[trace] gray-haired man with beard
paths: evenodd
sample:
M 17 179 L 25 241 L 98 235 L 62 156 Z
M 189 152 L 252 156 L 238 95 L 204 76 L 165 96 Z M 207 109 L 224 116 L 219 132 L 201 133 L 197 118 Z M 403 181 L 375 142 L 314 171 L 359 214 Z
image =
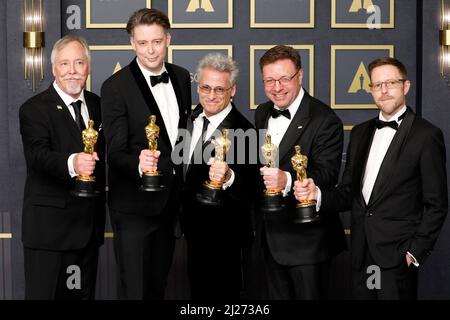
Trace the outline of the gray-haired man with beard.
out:
M 24 193 L 22 228 L 22 239 L 24 246 L 25 278 L 26 282 L 25 295 L 27 299 L 94 299 L 98 256 L 98 248 L 103 242 L 105 215 L 105 206 L 104 139 L 99 127 L 101 123 L 100 100 L 98 96 L 83 89 L 90 70 L 90 58 L 89 47 L 83 38 L 69 34 L 56 42 L 51 55 L 52 69 L 55 80 L 48 89 L 26 101 L 20 108 L 20 126 L 27 168 L 27 176 Z M 73 180 L 78 175 L 96 175 L 96 186 L 99 196 L 94 198 L 82 198 L 72 196 Z M 90 119 L 94 121 L 94 127 L 99 133 L 94 155 L 83 153 L 82 130 L 86 128 Z M 80 276 L 72 282 L 67 280 L 71 275 Z

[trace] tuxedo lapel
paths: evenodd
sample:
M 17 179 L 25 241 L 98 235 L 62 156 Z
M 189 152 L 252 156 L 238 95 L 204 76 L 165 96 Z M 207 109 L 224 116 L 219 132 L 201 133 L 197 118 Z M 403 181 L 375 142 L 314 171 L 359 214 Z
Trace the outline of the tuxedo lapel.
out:
M 353 172 L 354 179 L 353 180 L 355 184 L 354 188 L 358 193 L 357 198 L 365 207 L 365 201 L 362 192 L 363 180 L 365 169 L 367 162 L 376 127 L 375 126 L 375 119 L 369 122 L 362 134 L 362 138 L 357 145 L 358 145 L 357 150 L 354 151 L 355 155 L 353 167 L 354 167 Z
M 388 149 L 380 167 L 369 201 L 368 206 L 372 205 L 375 202 L 379 199 L 388 188 L 389 184 L 397 169 L 398 159 L 400 155 L 404 145 L 404 143 L 408 135 L 415 117 L 414 113 L 409 107 L 406 115 L 398 129 Z
M 179 119 L 178 128 L 184 128 L 186 124 L 187 116 L 187 111 L 183 109 L 185 102 L 183 101 L 183 97 L 181 93 L 180 86 L 172 67 L 171 64 L 167 63 L 165 65 L 175 93 L 178 105 L 179 111 Z
M 289 150 L 291 150 L 294 144 L 298 143 L 298 142 L 306 127 L 310 120 L 310 98 L 309 94 L 305 91 L 303 98 L 299 107 L 295 115 L 290 115 L 294 117 L 289 125 L 289 126 L 280 143 L 279 148 L 279 159 L 280 163 L 282 162 L 284 157 L 289 154 Z
M 190 159 L 190 163 L 192 164 L 194 159 L 194 155 L 201 150 L 205 150 L 212 143 L 212 139 L 221 135 L 222 129 L 230 129 L 234 128 L 234 124 L 236 123 L 236 108 L 232 102 L 232 108 L 228 115 L 224 119 L 213 133 L 202 145 L 201 140 L 201 135 L 195 146 L 195 148 Z M 193 120 L 188 120 L 188 128 L 190 131 L 190 135 L 192 138 L 193 128 Z M 202 109 L 201 105 L 198 105 L 192 114 L 200 114 Z M 189 173 L 191 166 L 190 164 L 185 170 L 185 177 Z M 211 156 L 214 156 L 215 152 L 213 148 Z
M 100 116 L 98 113 L 98 109 L 94 108 L 94 103 L 93 101 L 88 94 L 87 95 L 85 90 L 85 99 L 88 110 L 90 120 L 93 120 L 94 122 L 94 128 L 98 131 L 99 126 L 101 125 L 100 120 Z
M 171 143 L 165 126 L 164 121 L 160 112 L 158 106 L 148 85 L 146 80 L 143 75 L 139 67 L 135 58 L 130 64 L 130 69 L 137 85 L 138 86 L 145 101 L 149 109 L 151 114 L 156 116 L 156 123 L 160 128 L 160 136 L 164 143 L 171 148 Z
M 189 138 L 186 142 L 185 148 L 185 152 L 187 152 L 187 157 L 182 159 L 188 160 L 190 161 L 184 163 L 183 166 L 183 173 L 185 180 L 187 175 L 187 174 L 192 167 L 193 166 L 189 165 L 194 163 L 194 158 L 197 153 L 201 147 L 201 141 L 202 137 L 199 138 L 194 147 L 194 151 L 190 157 L 189 156 L 191 150 L 190 149 L 193 131 L 194 123 L 195 119 L 201 114 L 203 110 L 202 105 L 198 104 L 192 113 L 190 119 L 187 120 L 187 129 L 189 132 Z
M 81 148 L 83 148 L 82 138 L 81 136 L 81 132 L 73 118 L 68 108 L 62 99 L 56 91 L 52 85 L 49 86 L 47 98 L 48 100 L 48 105 L 52 108 L 51 112 L 56 112 L 60 118 L 60 122 L 65 124 L 65 126 L 73 137 L 76 142 L 78 143 Z
M 187 127 L 188 133 L 189 133 L 183 149 L 183 176 L 184 180 L 186 180 L 187 172 L 189 168 L 189 164 L 192 160 L 192 156 L 190 160 L 189 158 L 191 141 L 192 140 L 193 126 L 193 120 L 191 119 L 187 119 Z

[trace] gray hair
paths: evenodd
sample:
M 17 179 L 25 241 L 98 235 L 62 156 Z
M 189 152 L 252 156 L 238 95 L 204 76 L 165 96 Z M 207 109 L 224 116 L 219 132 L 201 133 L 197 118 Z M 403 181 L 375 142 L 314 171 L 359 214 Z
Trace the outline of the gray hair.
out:
M 218 53 L 210 53 L 202 58 L 198 65 L 197 71 L 200 79 L 202 74 L 202 70 L 209 68 L 217 71 L 226 72 L 230 74 L 230 85 L 233 86 L 236 82 L 238 76 L 239 70 L 236 60 L 235 62 L 231 57 Z
M 85 54 L 87 58 L 89 64 L 90 66 L 91 59 L 90 50 L 88 45 L 85 39 L 84 38 L 77 35 L 70 34 L 68 35 L 67 35 L 55 42 L 51 54 L 51 61 L 52 65 L 55 64 L 56 56 L 57 52 L 61 50 L 68 44 L 72 42 L 77 42 L 81 44 L 85 51 Z

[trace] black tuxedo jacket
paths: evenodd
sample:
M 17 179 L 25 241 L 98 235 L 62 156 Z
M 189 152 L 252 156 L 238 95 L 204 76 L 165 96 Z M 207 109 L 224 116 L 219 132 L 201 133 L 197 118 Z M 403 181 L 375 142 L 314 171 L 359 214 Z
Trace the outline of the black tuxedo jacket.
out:
M 337 188 L 322 191 L 322 207 L 327 208 L 334 208 L 341 211 L 351 209 L 351 237 L 352 267 L 357 268 L 362 267 L 366 243 L 374 260 L 383 268 L 390 268 L 405 262 L 406 251 L 410 252 L 422 264 L 431 251 L 440 231 L 448 210 L 446 167 L 446 154 L 442 131 L 418 116 L 408 107 L 408 111 L 392 141 L 382 163 L 367 206 L 362 195 L 363 179 L 367 160 L 375 130 L 375 118 L 354 127 L 352 131 L 347 153 L 347 160 L 342 182 Z
M 73 187 L 73 182 L 68 171 L 67 161 L 70 155 L 84 151 L 81 134 L 69 110 L 52 85 L 48 89 L 26 101 L 19 110 L 20 126 L 27 169 L 27 176 L 24 193 L 22 228 L 22 241 L 26 247 L 50 250 L 74 250 L 84 248 L 94 231 L 96 241 L 100 245 L 103 241 L 105 218 L 105 147 L 103 131 L 99 128 L 101 124 L 100 101 L 99 96 L 84 90 L 84 95 L 90 117 L 94 122 L 94 128 L 100 133 L 95 148 L 101 161 L 97 161 L 94 175 L 96 179 L 96 187 L 101 196 L 94 198 L 82 198 L 71 196 L 70 192 Z
M 130 64 L 113 75 L 103 83 L 101 90 L 103 121 L 107 146 L 108 177 L 109 193 L 108 200 L 110 208 L 119 212 L 151 216 L 159 215 L 165 207 L 170 194 L 176 186 L 180 186 L 182 181 L 182 165 L 174 165 L 171 159 L 172 148 L 164 122 L 158 107 L 149 87 L 135 59 Z M 162 182 L 165 187 L 164 191 L 152 193 L 139 191 L 141 180 L 138 169 L 140 151 L 149 147 L 145 132 L 145 127 L 149 122 L 149 115 L 156 115 L 156 123 L 160 128 L 160 134 L 158 142 L 158 149 L 161 153 L 158 164 L 158 169 L 162 174 Z M 165 65 L 175 92 L 179 108 L 179 128 L 186 128 L 186 122 L 191 110 L 190 76 L 188 71 L 176 65 L 166 63 Z
M 315 180 L 317 185 L 329 188 L 337 184 L 342 155 L 343 139 L 343 126 L 340 120 L 330 108 L 318 100 L 312 97 L 305 91 L 302 101 L 288 128 L 279 145 L 279 169 L 290 172 L 293 184 L 296 179 L 296 173 L 292 167 L 290 158 L 295 154 L 295 145 L 300 145 L 303 154 L 308 157 L 307 175 Z M 268 216 L 258 215 L 257 229 L 259 234 L 265 231 L 265 236 L 272 255 L 277 262 L 282 265 L 301 265 L 318 263 L 327 260 L 345 248 L 345 242 L 343 226 L 337 214 L 330 214 L 322 210 L 319 213 L 322 219 L 316 223 L 295 224 L 284 215 L 272 215 Z M 269 102 L 259 105 L 255 113 L 256 129 L 267 129 L 270 113 L 273 103 Z M 286 210 L 292 212 L 295 208 L 296 201 L 291 191 L 286 198 Z
M 238 137 L 230 132 L 229 137 L 232 143 L 227 154 L 227 163 L 234 172 L 236 178 L 231 186 L 222 191 L 223 207 L 213 207 L 203 206 L 196 201 L 196 194 L 201 193 L 203 183 L 209 180 L 209 166 L 206 162 L 198 163 L 191 162 L 185 171 L 185 182 L 183 187 L 182 226 L 183 231 L 188 241 L 192 239 L 208 241 L 214 240 L 233 245 L 247 245 L 253 237 L 250 212 L 252 207 L 252 201 L 254 193 L 258 167 L 255 162 L 251 163 L 250 146 L 251 140 L 244 138 L 242 134 Z M 234 131 L 241 129 L 243 134 L 256 136 L 253 125 L 232 105 L 232 109 L 216 130 L 216 137 L 222 129 L 230 129 Z M 211 158 L 215 153 L 211 141 L 214 137 L 214 133 L 202 146 L 207 150 L 212 149 Z M 193 120 L 188 119 L 188 131 L 192 133 Z M 184 145 L 187 151 L 190 144 L 189 138 Z M 196 112 L 201 113 L 201 105 L 197 105 Z

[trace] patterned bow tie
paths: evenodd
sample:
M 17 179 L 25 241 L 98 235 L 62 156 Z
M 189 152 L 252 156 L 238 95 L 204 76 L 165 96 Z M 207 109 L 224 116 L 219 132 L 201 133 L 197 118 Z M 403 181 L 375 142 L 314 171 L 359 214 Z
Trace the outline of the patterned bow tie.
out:
M 272 108 L 270 112 L 272 117 L 275 118 L 279 117 L 281 115 L 287 118 L 287 119 L 291 119 L 291 115 L 289 110 L 288 109 L 280 110 L 273 108 Z
M 161 74 L 162 75 L 154 76 L 150 76 L 150 80 L 151 84 L 152 87 L 162 82 L 163 83 L 168 83 L 169 79 L 168 73 L 166 71 Z

